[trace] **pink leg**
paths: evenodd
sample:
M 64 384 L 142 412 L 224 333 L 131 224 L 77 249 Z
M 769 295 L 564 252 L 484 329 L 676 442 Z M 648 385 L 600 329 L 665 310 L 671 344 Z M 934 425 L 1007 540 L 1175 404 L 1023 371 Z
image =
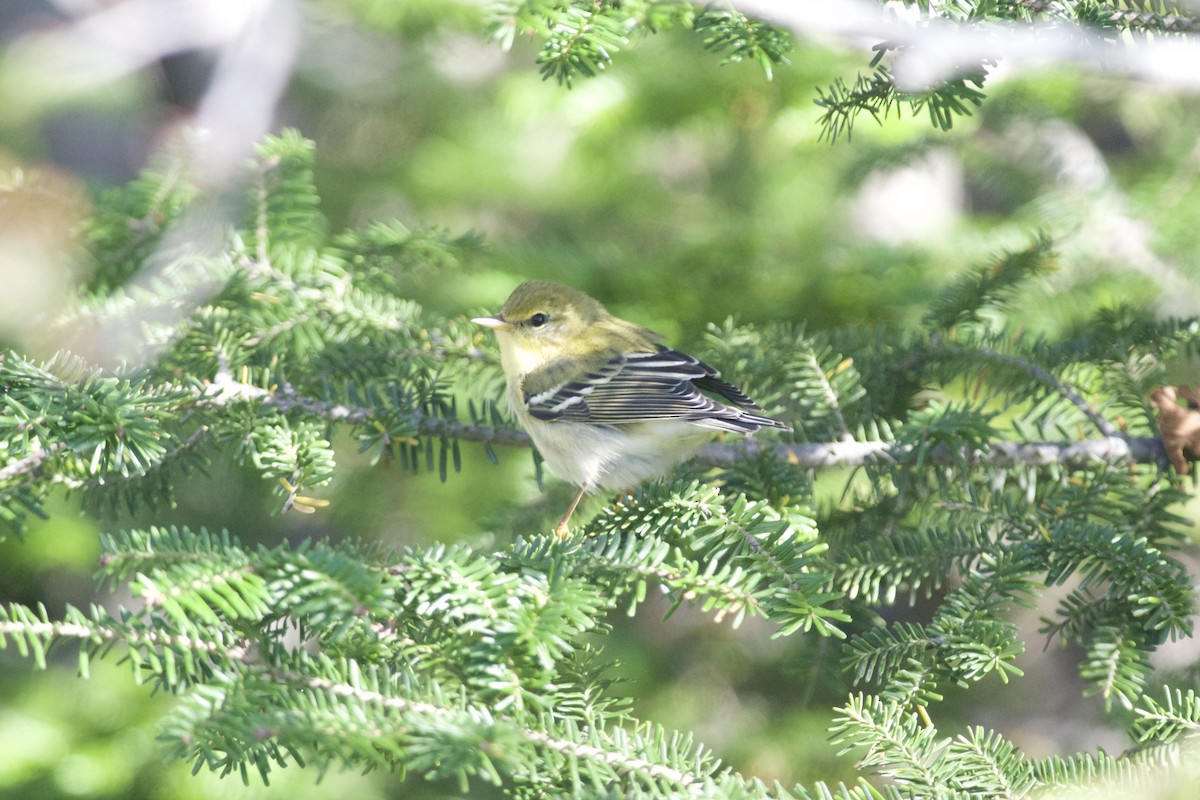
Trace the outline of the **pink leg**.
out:
M 555 528 L 555 534 L 557 538 L 561 540 L 567 538 L 569 531 L 567 526 L 569 521 L 585 492 L 584 488 L 580 487 L 571 502 L 566 512 Z

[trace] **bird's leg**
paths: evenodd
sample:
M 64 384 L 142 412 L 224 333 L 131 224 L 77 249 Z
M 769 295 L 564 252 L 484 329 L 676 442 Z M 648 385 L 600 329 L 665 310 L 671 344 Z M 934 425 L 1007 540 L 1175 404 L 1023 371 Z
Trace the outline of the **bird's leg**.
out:
M 585 487 L 581 486 L 573 498 L 566 512 L 557 525 L 555 529 L 555 536 L 561 540 L 566 539 L 569 533 L 567 525 L 577 506 L 581 500 L 585 492 Z

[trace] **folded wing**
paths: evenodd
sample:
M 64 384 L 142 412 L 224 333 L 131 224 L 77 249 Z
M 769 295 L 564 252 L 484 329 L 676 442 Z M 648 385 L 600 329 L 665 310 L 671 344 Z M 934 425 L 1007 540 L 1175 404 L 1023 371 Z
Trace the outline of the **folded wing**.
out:
M 661 420 L 680 420 L 711 428 L 741 433 L 751 433 L 765 427 L 791 430 L 786 424 L 749 411 L 763 410 L 737 387 L 721 379 L 716 369 L 691 356 L 665 347 L 655 351 L 619 355 L 597 370 L 578 380 L 570 381 L 525 398 L 528 411 L 537 419 L 586 422 L 599 425 L 622 425 Z M 724 405 L 701 392 L 716 394 L 734 405 Z

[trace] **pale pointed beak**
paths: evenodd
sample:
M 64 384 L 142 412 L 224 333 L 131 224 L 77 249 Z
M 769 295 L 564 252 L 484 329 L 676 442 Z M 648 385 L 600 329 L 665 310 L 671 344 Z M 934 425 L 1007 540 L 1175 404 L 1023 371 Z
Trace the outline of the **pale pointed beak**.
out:
M 510 323 L 498 317 L 492 316 L 485 317 L 473 318 L 471 321 L 479 325 L 496 330 L 509 330 L 512 326 Z

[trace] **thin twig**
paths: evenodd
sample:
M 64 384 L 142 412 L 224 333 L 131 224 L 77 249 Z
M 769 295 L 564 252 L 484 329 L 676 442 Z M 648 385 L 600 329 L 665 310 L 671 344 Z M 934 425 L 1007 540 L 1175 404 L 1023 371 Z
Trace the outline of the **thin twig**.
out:
M 283 414 L 298 410 L 330 422 L 356 425 L 365 423 L 379 413 L 378 409 L 350 405 L 308 397 L 300 394 L 291 386 L 285 385 L 271 391 L 235 380 L 228 370 L 222 369 L 208 387 L 206 399 L 221 406 L 233 400 L 256 399 Z M 529 447 L 533 445 L 527 434 L 518 429 L 470 424 L 427 415 L 416 410 L 410 415 L 419 435 L 451 438 L 472 442 L 483 442 L 512 447 Z
M 1013 355 L 1002 353 L 990 348 L 962 348 L 940 341 L 933 341 L 932 345 L 935 350 L 940 349 L 949 351 L 958 350 L 964 353 L 977 354 L 1020 370 L 1036 380 L 1048 386 L 1078 408 L 1092 423 L 1103 436 L 1110 438 L 1119 437 L 1118 431 L 1113 425 L 1093 408 L 1091 404 L 1072 387 L 1047 370 L 1032 362 Z
M 255 230 L 257 263 L 260 267 L 266 269 L 271 269 L 270 255 L 268 243 L 268 192 L 266 184 L 267 172 L 278 164 L 277 159 L 273 159 L 268 162 L 260 165 L 257 176 L 258 182 L 256 189 L 256 225 Z

